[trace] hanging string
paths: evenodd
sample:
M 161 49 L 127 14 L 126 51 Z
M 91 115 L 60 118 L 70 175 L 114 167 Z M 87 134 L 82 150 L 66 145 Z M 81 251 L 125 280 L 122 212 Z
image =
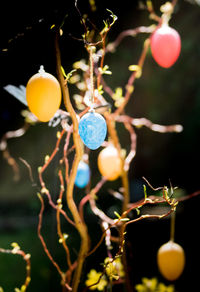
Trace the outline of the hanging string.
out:
M 91 89 L 90 87 L 91 95 L 91 110 L 93 110 L 93 106 L 95 101 L 95 97 L 94 84 L 94 65 L 93 54 L 95 50 L 95 47 L 94 46 L 90 46 L 89 49 L 89 54 L 90 70 L 90 85 Z
M 171 213 L 170 229 L 170 240 L 173 241 L 174 241 L 175 231 L 175 216 L 176 212 L 175 211 Z

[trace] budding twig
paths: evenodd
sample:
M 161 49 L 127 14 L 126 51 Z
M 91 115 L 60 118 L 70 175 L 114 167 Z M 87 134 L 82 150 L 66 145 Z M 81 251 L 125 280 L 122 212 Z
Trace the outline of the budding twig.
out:
M 21 287 L 21 290 L 19 291 L 23 291 L 25 292 L 27 289 L 31 280 L 31 262 L 30 260 L 31 256 L 30 254 L 26 254 L 23 250 L 22 251 L 17 243 L 12 243 L 13 249 L 6 249 L 0 248 L 0 253 L 12 254 L 16 254 L 19 255 L 25 260 L 26 264 L 26 277 L 24 283 Z
M 72 291 L 72 289 L 65 281 L 65 275 L 57 263 L 53 258 L 50 252 L 47 247 L 46 243 L 41 233 L 41 232 L 43 217 L 44 207 L 45 209 L 44 201 L 41 195 L 39 194 L 38 193 L 38 197 L 41 203 L 41 207 L 39 215 L 39 219 L 37 233 L 38 231 L 38 236 L 42 244 L 44 250 L 49 259 L 55 267 L 60 275 L 61 277 L 61 278 L 65 284 L 65 287 L 70 291 Z

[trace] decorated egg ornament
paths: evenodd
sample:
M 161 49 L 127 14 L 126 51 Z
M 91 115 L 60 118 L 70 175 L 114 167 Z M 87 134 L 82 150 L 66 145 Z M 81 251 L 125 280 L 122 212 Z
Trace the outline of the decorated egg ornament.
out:
M 90 177 L 90 169 L 88 165 L 88 164 L 83 161 L 80 161 L 79 165 L 78 166 L 75 182 L 75 185 L 80 188 L 84 188 L 89 183 Z
M 162 26 L 155 30 L 156 31 L 152 34 L 150 43 L 152 55 L 154 59 L 161 67 L 168 68 L 172 66 L 176 61 L 178 58 L 180 54 L 181 48 L 181 40 L 179 35 L 177 31 L 169 26 L 168 24 L 163 24 Z
M 99 114 L 94 112 L 88 112 L 88 113 L 81 117 L 80 121 L 79 122 L 79 134 L 84 144 L 90 149 L 94 150 L 100 147 L 103 142 L 104 142 L 107 132 L 107 127 L 106 122 L 102 115 Z
M 178 244 L 170 240 L 170 241 L 162 245 L 159 249 L 157 255 L 157 261 L 159 269 L 161 273 L 167 280 L 172 281 L 176 280 L 182 273 L 184 268 L 185 262 L 185 254 L 183 248 Z
M 26 88 L 26 97 L 29 109 L 41 122 L 46 122 L 50 120 L 54 115 L 60 106 L 61 100 L 61 90 L 60 85 L 57 79 L 52 75 L 44 71 L 43 66 L 41 66 L 39 72 L 31 77 L 28 82 Z
M 119 156 L 117 149 L 113 146 L 109 146 L 105 148 L 99 153 L 98 160 L 98 167 L 101 174 L 107 179 L 111 181 L 112 181 L 118 178 L 120 175 L 122 171 L 122 162 Z

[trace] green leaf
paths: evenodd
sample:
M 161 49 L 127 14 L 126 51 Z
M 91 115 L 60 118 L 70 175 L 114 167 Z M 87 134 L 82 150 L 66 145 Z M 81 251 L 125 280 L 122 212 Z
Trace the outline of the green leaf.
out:
M 26 291 L 26 287 L 27 286 L 23 285 L 21 286 L 21 290 L 19 291 L 24 292 Z
M 61 65 L 61 70 L 63 75 L 66 79 L 67 81 L 71 78 L 73 73 L 76 72 L 76 69 L 71 70 L 70 72 L 66 74 L 66 73 L 63 67 Z
M 117 87 L 115 90 L 114 94 L 113 92 L 112 98 L 116 101 L 122 98 L 123 98 L 123 91 L 121 87 Z
M 103 89 L 103 86 L 101 84 L 98 88 L 98 92 L 101 96 L 104 92 Z
M 105 32 L 107 30 L 109 26 L 108 21 L 104 21 L 103 19 L 104 27 L 105 25 L 104 30 Z
M 11 243 L 11 247 L 15 249 L 20 250 L 20 246 L 17 244 L 19 243 L 13 242 Z
M 52 25 L 51 25 L 50 29 L 52 29 L 57 25 L 54 24 Z
M 135 209 L 137 213 L 137 215 L 140 215 L 140 211 L 139 208 L 135 208 Z
M 67 76 L 63 67 L 61 65 L 61 70 L 64 77 L 67 78 Z
M 130 71 L 135 71 L 136 73 L 136 77 L 135 75 L 136 78 L 140 78 L 142 74 L 142 70 L 141 66 L 137 65 L 131 65 L 128 67 Z
M 114 213 L 119 220 L 121 217 L 118 212 L 114 211 Z
M 130 221 L 130 219 L 128 218 L 121 218 L 120 221 L 125 222 Z
M 143 185 L 144 192 L 145 198 L 146 201 L 147 197 L 146 185 Z
M 108 32 L 109 28 L 115 23 L 118 18 L 111 10 L 107 9 L 106 10 L 112 14 L 109 16 L 111 16 L 113 20 L 111 24 L 109 21 L 110 20 L 103 20 L 104 26 L 103 31 L 102 29 L 102 33 Z
M 112 14 L 110 15 L 113 19 L 113 22 L 109 25 L 113 25 L 118 18 L 111 10 L 107 9 L 106 10 Z
M 66 78 L 67 80 L 68 81 L 72 76 L 75 71 L 76 73 L 76 69 L 74 69 L 72 70 L 68 73 Z
M 108 67 L 110 66 L 106 65 L 102 68 L 99 67 L 98 69 L 101 74 L 112 75 L 112 71 L 108 70 L 110 68 Z

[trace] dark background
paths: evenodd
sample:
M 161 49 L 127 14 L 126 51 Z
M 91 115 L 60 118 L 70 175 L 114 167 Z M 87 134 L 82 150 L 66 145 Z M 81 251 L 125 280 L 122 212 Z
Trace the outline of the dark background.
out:
M 143 175 L 155 186 L 169 185 L 169 178 L 173 185 L 179 187 L 179 195 L 189 194 L 199 189 L 199 160 L 200 98 L 199 65 L 200 49 L 199 44 L 200 6 L 184 1 L 179 1 L 170 24 L 179 32 L 182 40 L 182 48 L 180 57 L 174 66 L 168 69 L 161 68 L 154 61 L 149 53 L 145 62 L 142 78 L 135 81 L 135 91 L 127 107 L 126 113 L 133 117 L 146 117 L 155 123 L 166 124 L 183 124 L 184 132 L 177 134 L 173 133 L 163 134 L 153 132 L 145 128 L 137 129 L 137 155 L 131 165 L 129 176 L 132 202 L 143 196 Z M 54 54 L 52 24 L 59 23 L 67 16 L 63 28 L 64 33 L 60 42 L 63 66 L 67 72 L 71 71 L 74 62 L 87 56 L 82 43 L 74 38 L 80 38 L 83 32 L 78 13 L 74 6 L 74 1 L 66 1 L 64 5 L 60 1 L 44 6 L 35 2 L 25 6 L 21 3 L 13 4 L 7 3 L 1 11 L 0 19 L 1 41 L 0 45 L 1 71 L 1 97 L 0 114 L 1 136 L 8 130 L 15 130 L 23 125 L 23 119 L 20 113 L 25 107 L 2 88 L 8 84 L 25 85 L 30 77 L 38 71 L 39 66 L 43 64 L 46 71 L 56 75 Z M 10 242 L 17 241 L 24 250 L 32 254 L 32 281 L 28 291 L 59 291 L 59 280 L 54 269 L 46 258 L 36 233 L 38 212 L 40 207 L 35 190 L 31 185 L 26 167 L 19 160 L 19 156 L 28 161 L 32 167 L 34 176 L 37 182 L 37 167 L 43 163 L 44 156 L 51 153 L 55 144 L 57 128 L 51 128 L 44 124 L 36 124 L 22 138 L 10 140 L 8 145 L 10 152 L 19 164 L 21 177 L 17 183 L 13 179 L 13 171 L 0 155 L 0 247 L 9 248 Z M 150 220 L 130 226 L 127 239 L 132 243 L 128 250 L 130 267 L 130 274 L 134 284 L 139 283 L 142 277 L 155 277 L 167 284 L 158 271 L 156 264 L 156 254 L 158 247 L 169 240 L 169 218 L 161 221 Z M 177 291 L 199 291 L 198 271 L 199 263 L 199 238 L 198 234 L 199 214 L 199 197 L 179 204 L 177 212 L 175 241 L 182 245 L 186 253 L 186 267 L 182 276 L 174 283 Z M 107 40 L 112 41 L 123 30 L 153 23 L 145 10 L 138 9 L 138 1 L 96 1 L 97 13 L 91 13 L 88 1 L 84 0 L 77 4 L 82 14 L 87 13 L 92 22 L 101 30 L 102 23 L 108 16 L 107 7 L 119 17 Z M 114 74 L 106 79 L 111 88 L 124 87 L 129 76 L 128 65 L 137 63 L 146 35 L 139 35 L 135 38 L 127 38 L 120 45 L 115 54 L 108 54 L 105 60 Z M 24 278 L 24 263 L 18 257 L 0 254 L 0 284 L 9 292 L 22 283 Z M 52 251 L 60 263 L 64 266 L 64 254 L 58 245 L 53 211 L 47 208 L 45 215 L 43 232 Z M 98 204 L 111 215 L 119 207 L 119 203 L 110 199 L 107 193 L 107 188 L 117 189 L 120 185 L 120 180 L 113 183 L 107 183 L 103 189 Z M 58 159 L 56 157 L 46 177 L 54 199 L 56 199 L 59 184 L 55 176 Z M 106 253 L 102 247 L 94 258 L 89 258 L 85 268 L 87 270 L 93 267 L 101 271 L 100 264 Z M 99 222 L 87 207 L 88 215 L 87 219 L 92 235 L 97 238 L 96 230 Z M 75 256 L 79 239 L 68 224 L 65 229 L 73 243 L 73 252 Z M 95 164 L 98 150 L 91 157 L 92 176 L 95 182 L 101 179 Z M 123 147 L 128 149 L 129 138 L 123 127 L 117 126 Z M 165 1 L 154 1 L 156 11 L 159 13 L 159 5 Z M 147 208 L 146 212 L 156 212 L 159 210 Z M 75 89 L 72 85 L 69 92 L 73 93 Z M 79 190 L 75 189 L 75 194 L 79 195 Z

